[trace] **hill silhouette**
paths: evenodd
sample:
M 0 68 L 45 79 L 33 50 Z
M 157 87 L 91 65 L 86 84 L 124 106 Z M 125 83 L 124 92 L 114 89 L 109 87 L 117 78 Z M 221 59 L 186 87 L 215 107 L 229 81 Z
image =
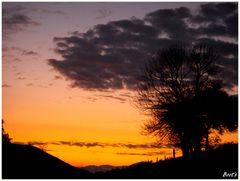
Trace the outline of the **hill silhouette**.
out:
M 220 146 L 216 149 L 210 150 L 206 152 L 202 152 L 199 156 L 191 155 L 187 158 L 183 158 L 181 157 L 173 159 L 159 161 L 155 163 L 149 162 L 141 162 L 125 167 L 114 169 L 110 171 L 91 173 L 85 170 L 74 167 L 47 153 L 31 145 L 7 144 L 3 143 L 2 158 L 2 177 L 5 179 L 25 179 L 29 178 L 34 179 L 52 178 L 57 179 L 85 178 L 106 179 L 110 178 L 113 179 L 187 179 L 238 179 L 238 144 L 229 144 Z
M 57 179 L 66 178 L 91 178 L 91 174 L 87 171 L 74 167 L 55 157 L 45 152 L 40 149 L 30 145 L 23 145 L 17 144 L 3 143 L 2 147 L 2 179 L 38 179 L 53 178 Z
M 171 179 L 233 179 L 238 179 L 238 144 L 226 144 L 228 145 L 223 145 L 216 149 L 207 151 L 208 152 L 202 152 L 199 156 L 191 155 L 186 159 L 182 157 L 156 162 L 158 163 L 146 162 L 142 162 L 131 165 L 131 166 L 120 169 L 114 169 L 105 173 L 101 172 L 96 173 L 95 176 L 97 178 L 109 178 L 116 179 L 114 178 L 123 179 Z

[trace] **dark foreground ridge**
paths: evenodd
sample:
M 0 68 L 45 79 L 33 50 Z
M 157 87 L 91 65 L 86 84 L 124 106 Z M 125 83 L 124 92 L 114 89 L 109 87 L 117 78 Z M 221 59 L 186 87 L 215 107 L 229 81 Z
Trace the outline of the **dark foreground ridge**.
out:
M 183 159 L 182 157 L 156 162 L 158 163 L 145 162 L 137 163 L 123 169 L 116 169 L 103 173 L 96 173 L 96 178 L 122 178 L 143 179 L 141 178 L 150 179 L 238 179 L 238 144 L 226 144 L 228 145 L 223 145 L 218 148 L 214 150 L 209 150 L 208 152 L 204 152 L 200 155 L 196 157 L 197 156 L 192 155 L 188 158 Z
M 3 144 L 2 157 L 2 178 L 5 179 L 45 179 L 49 178 L 49 179 L 53 178 L 57 179 L 86 178 L 91 178 L 91 174 L 87 171 L 74 167 L 55 157 L 45 152 L 40 149 L 30 145 L 25 145 L 5 143 Z
M 223 145 L 214 150 L 209 150 L 208 152 L 204 152 L 197 157 L 193 155 L 188 158 L 179 158 L 160 161 L 156 163 L 144 162 L 137 163 L 127 167 L 104 172 L 98 172 L 92 175 L 90 172 L 74 167 L 47 153 L 35 147 L 29 145 L 9 144 L 3 144 L 2 159 L 2 177 L 5 179 L 9 178 L 13 179 L 32 178 L 30 179 L 51 178 L 59 179 L 64 178 L 85 178 L 94 179 L 103 178 L 122 179 L 126 178 L 131 179 L 238 179 L 238 144 L 231 144 Z

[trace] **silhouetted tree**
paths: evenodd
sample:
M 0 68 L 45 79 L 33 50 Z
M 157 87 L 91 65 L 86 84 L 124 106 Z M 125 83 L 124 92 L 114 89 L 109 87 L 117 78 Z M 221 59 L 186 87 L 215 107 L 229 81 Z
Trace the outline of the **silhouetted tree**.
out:
M 4 122 L 2 119 L 2 142 L 5 143 L 10 143 L 11 142 L 11 138 L 10 138 L 8 133 L 6 133 L 3 126 Z
M 229 96 L 225 91 L 221 90 L 221 84 L 214 84 L 204 91 L 199 92 L 193 99 L 194 105 L 193 104 L 194 110 L 194 114 L 195 118 L 199 118 L 195 122 L 199 121 L 197 129 L 192 129 L 196 132 L 200 132 L 200 136 L 195 144 L 197 144 L 197 148 L 200 149 L 200 144 L 199 139 L 205 139 L 205 149 L 208 150 L 209 138 L 210 130 L 213 129 L 217 130 L 220 135 L 225 131 L 233 131 L 237 129 L 238 119 L 238 115 L 237 111 L 238 105 L 236 96 Z
M 209 135 L 210 128 L 215 128 L 220 129 L 226 122 L 218 120 L 215 113 L 216 118 L 212 119 L 210 115 L 216 110 L 210 109 L 206 109 L 202 112 L 199 108 L 204 105 L 197 101 L 197 98 L 205 97 L 207 99 L 207 94 L 209 94 L 216 84 L 220 85 L 217 76 L 217 66 L 216 61 L 218 57 L 217 53 L 211 48 L 205 45 L 200 45 L 189 48 L 183 45 L 179 45 L 167 49 L 163 49 L 157 52 L 157 54 L 153 56 L 151 60 L 146 63 L 145 71 L 140 84 L 137 99 L 137 105 L 152 116 L 152 120 L 145 123 L 144 130 L 147 134 L 152 134 L 158 137 L 162 141 L 166 141 L 172 143 L 181 147 L 184 156 L 188 155 L 193 150 L 197 152 L 201 149 L 200 145 L 204 136 Z M 225 94 L 218 89 L 217 92 L 220 94 Z M 224 97 L 220 102 L 224 101 Z M 214 100 L 212 100 L 212 104 L 214 104 Z

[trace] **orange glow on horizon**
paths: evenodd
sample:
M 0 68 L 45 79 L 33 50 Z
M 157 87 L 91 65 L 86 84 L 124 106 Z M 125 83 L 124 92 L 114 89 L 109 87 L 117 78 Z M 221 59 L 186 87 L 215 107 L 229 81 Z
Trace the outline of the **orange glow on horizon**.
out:
M 56 82 L 55 87 L 40 90 L 35 87 L 3 89 L 3 119 L 6 121 L 5 128 L 15 142 L 25 142 L 38 141 L 43 142 L 66 141 L 79 142 L 77 141 L 87 142 L 116 143 L 130 143 L 139 144 L 150 143 L 155 141 L 154 137 L 140 135 L 141 126 L 148 117 L 141 114 L 131 104 L 128 99 L 125 103 L 112 99 L 106 99 L 100 96 L 105 93 L 97 93 L 75 89 L 64 88 L 60 90 Z M 123 147 L 112 147 L 108 146 L 103 148 L 98 146 L 94 147 L 82 147 L 63 145 L 55 145 L 49 144 L 46 148 L 47 152 L 75 166 L 98 165 L 108 164 L 118 166 L 125 165 L 129 165 L 137 162 L 150 160 L 154 161 L 162 159 L 166 157 L 172 157 L 172 149 L 131 149 Z M 230 134 L 224 135 L 222 141 L 227 142 L 232 141 L 237 142 L 237 132 Z M 96 97 L 95 101 L 89 100 L 89 97 Z M 181 152 L 179 149 L 176 156 L 181 156 Z

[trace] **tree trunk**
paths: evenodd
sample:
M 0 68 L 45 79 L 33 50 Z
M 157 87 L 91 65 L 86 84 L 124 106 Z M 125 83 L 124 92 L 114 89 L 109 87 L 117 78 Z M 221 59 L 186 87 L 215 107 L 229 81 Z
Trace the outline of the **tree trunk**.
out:
M 188 142 L 188 140 L 186 134 L 182 136 L 181 145 L 182 153 L 184 158 L 188 157 L 189 155 L 190 148 Z
M 186 147 L 182 147 L 182 151 L 184 159 L 185 158 L 187 158 L 189 154 L 189 149 Z
M 194 148 L 194 153 L 197 155 L 199 155 L 201 151 L 201 149 L 200 140 L 199 140 L 197 141 L 196 142 Z
M 201 138 L 202 138 L 201 134 L 201 130 L 195 130 L 196 134 L 195 132 L 194 145 L 194 153 L 195 155 L 199 155 L 201 151 Z
M 206 130 L 206 136 L 205 134 L 206 138 L 205 149 L 207 152 L 209 145 L 209 132 L 210 131 Z

